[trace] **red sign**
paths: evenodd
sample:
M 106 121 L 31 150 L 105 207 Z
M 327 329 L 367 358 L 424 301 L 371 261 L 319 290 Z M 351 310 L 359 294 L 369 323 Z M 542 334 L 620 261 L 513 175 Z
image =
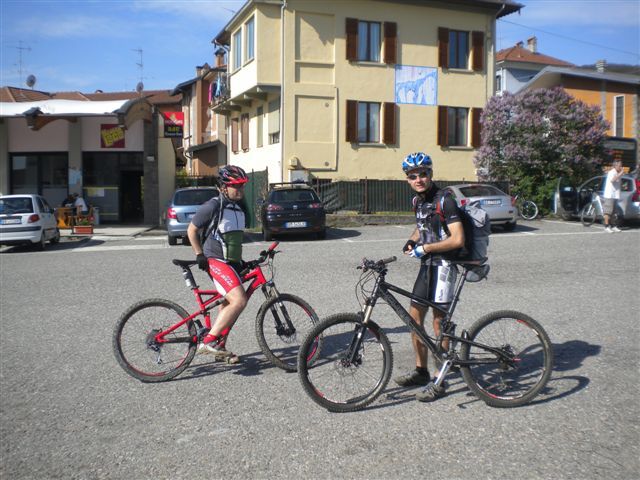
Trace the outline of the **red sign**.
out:
M 183 134 L 184 116 L 184 112 L 162 112 L 164 123 L 164 137 L 175 137 L 182 138 Z
M 100 136 L 101 140 L 101 148 L 125 148 L 125 133 L 123 129 L 116 124 L 101 124 Z

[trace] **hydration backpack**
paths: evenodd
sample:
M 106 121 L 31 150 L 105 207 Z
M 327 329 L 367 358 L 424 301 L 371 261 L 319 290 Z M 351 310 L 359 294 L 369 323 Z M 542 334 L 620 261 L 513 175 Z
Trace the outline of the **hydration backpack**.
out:
M 487 250 L 489 242 L 489 236 L 491 232 L 490 221 L 488 214 L 480 205 L 480 201 L 475 201 L 458 208 L 463 225 L 465 238 L 465 245 L 458 258 L 461 260 L 481 260 L 487 257 Z M 443 210 L 444 200 L 447 193 L 444 193 L 436 204 L 436 212 L 440 217 L 446 229 Z

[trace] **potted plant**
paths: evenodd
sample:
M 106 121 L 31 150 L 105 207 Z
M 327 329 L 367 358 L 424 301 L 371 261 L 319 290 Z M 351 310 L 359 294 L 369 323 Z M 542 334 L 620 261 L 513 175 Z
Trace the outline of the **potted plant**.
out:
M 83 235 L 93 235 L 93 225 L 90 217 L 83 217 L 77 219 L 75 224 L 73 227 L 73 233 Z

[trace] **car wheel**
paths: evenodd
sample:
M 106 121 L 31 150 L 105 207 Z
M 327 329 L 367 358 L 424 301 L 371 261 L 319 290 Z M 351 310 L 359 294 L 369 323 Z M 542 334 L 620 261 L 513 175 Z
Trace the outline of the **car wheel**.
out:
M 263 235 L 264 241 L 269 241 L 273 240 L 273 234 L 267 230 L 265 229 L 263 229 Z
M 326 237 L 326 228 L 317 233 L 317 238 L 321 240 L 325 239 Z
M 168 238 L 168 244 L 172 246 L 178 245 L 177 244 L 177 237 L 173 237 L 169 235 Z
M 516 222 L 508 222 L 503 225 L 504 230 L 510 232 L 514 230 L 516 226 Z
M 34 244 L 36 250 L 43 251 L 45 250 L 46 244 L 46 238 L 44 230 L 43 229 L 42 234 L 40 240 Z
M 54 236 L 50 239 L 50 243 L 52 244 L 56 244 L 59 243 L 61 237 L 60 232 L 58 228 L 57 227 Z

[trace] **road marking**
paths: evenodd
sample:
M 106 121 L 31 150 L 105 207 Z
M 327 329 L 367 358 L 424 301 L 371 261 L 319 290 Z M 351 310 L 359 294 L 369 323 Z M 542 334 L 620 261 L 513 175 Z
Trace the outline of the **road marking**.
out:
M 98 252 L 107 251 L 130 250 L 162 249 L 169 248 L 168 244 L 163 244 L 135 245 L 125 245 L 103 246 L 91 246 L 74 248 L 66 251 L 70 252 Z
M 557 220 L 546 220 L 542 219 L 541 222 L 550 223 L 560 224 L 565 225 L 582 226 L 582 223 L 578 222 L 572 222 Z

